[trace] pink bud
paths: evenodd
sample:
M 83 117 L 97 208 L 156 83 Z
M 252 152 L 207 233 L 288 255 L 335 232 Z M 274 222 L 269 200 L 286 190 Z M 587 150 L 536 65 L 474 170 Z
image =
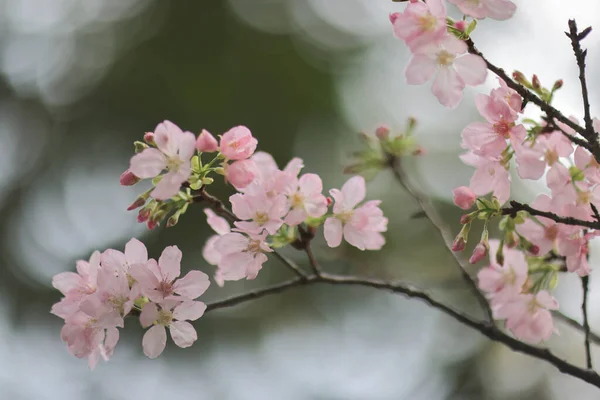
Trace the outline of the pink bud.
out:
M 198 137 L 196 143 L 196 147 L 199 152 L 204 152 L 208 153 L 217 151 L 219 147 L 218 146 L 218 142 L 212 134 L 206 130 L 202 130 L 202 131 Z
M 132 203 L 132 204 L 128 206 L 127 210 L 130 211 L 143 206 L 146 202 L 146 199 L 139 197 Z
M 149 144 L 154 144 L 154 133 L 152 132 L 146 132 L 144 135 L 144 141 Z
M 333 200 L 332 198 L 328 196 L 327 198 L 326 196 L 327 204 L 328 207 L 332 205 L 333 204 Z
M 149 218 L 151 213 L 150 209 L 146 208 L 140 210 L 137 217 L 137 221 L 140 223 L 146 222 Z
M 462 20 L 460 20 L 455 22 L 455 28 L 460 31 L 464 33 L 467 28 L 467 24 L 466 21 Z
M 487 252 L 487 248 L 484 243 L 480 242 L 476 246 L 469 260 L 469 263 L 474 264 L 478 262 L 484 258 L 486 256 Z
M 130 186 L 134 185 L 140 181 L 140 178 L 139 178 L 133 174 L 130 170 L 127 170 L 121 174 L 120 179 L 120 184 L 123 186 Z
M 460 224 L 464 225 L 465 224 L 470 223 L 472 220 L 472 216 L 468 214 L 464 214 L 466 215 L 462 215 L 460 220 Z
M 256 175 L 256 166 L 253 160 L 245 159 L 247 160 L 240 160 L 226 166 L 225 171 L 225 178 L 227 182 L 231 183 L 234 187 L 238 189 L 242 189 L 249 185 L 254 179 Z
M 147 221 L 147 226 L 149 230 L 153 230 L 154 229 L 158 226 L 158 222 L 155 221 L 150 219 L 150 220 Z
M 471 208 L 474 204 L 477 198 L 474 192 L 469 188 L 465 186 L 461 186 L 453 190 L 454 198 L 454 203 L 463 210 L 467 210 Z
M 387 126 L 383 125 L 376 128 L 375 133 L 376 137 L 380 140 L 384 140 L 388 138 L 390 133 L 390 129 Z
M 529 252 L 533 255 L 538 255 L 540 251 L 540 250 L 539 246 L 535 245 L 531 245 L 530 249 L 529 247 Z
M 463 237 L 459 236 L 457 236 L 454 241 L 452 247 L 452 251 L 456 252 L 460 252 L 464 250 L 466 245 L 466 243 Z
M 394 12 L 389 14 L 389 19 L 392 24 L 394 24 L 397 19 L 398 19 L 399 15 L 399 13 L 398 12 Z

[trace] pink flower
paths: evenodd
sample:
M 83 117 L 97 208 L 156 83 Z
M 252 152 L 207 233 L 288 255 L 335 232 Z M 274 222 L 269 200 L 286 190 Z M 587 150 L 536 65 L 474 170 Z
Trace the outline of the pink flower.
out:
M 196 141 L 196 148 L 199 152 L 208 153 L 218 151 L 219 145 L 217 140 L 211 133 L 206 130 L 202 130 Z
M 257 146 L 257 140 L 252 135 L 249 129 L 244 126 L 238 126 L 231 129 L 222 135 L 220 142 L 220 151 L 228 160 L 241 160 L 249 158 L 254 152 Z
M 475 122 L 468 125 L 462 132 L 463 147 L 469 149 L 475 154 L 483 157 L 492 158 L 500 156 L 507 146 L 506 140 L 508 139 L 514 147 L 519 146 L 525 138 L 527 132 L 523 125 L 515 125 L 516 116 L 505 100 L 481 94 L 477 94 L 475 101 L 478 109 L 481 115 L 488 121 L 487 123 Z
M 256 168 L 256 176 L 251 184 L 239 191 L 250 194 L 261 194 L 265 193 L 270 198 L 274 198 L 281 194 L 290 192 L 297 189 L 297 177 L 304 165 L 302 159 L 298 158 L 294 158 L 290 160 L 284 169 L 280 170 L 272 156 L 265 152 L 257 152 L 251 158 Z
M 379 250 L 386 242 L 381 232 L 386 232 L 388 220 L 384 216 L 379 206 L 381 202 L 377 200 L 368 202 L 357 208 L 356 207 L 366 196 L 365 179 L 360 176 L 354 176 L 347 181 L 340 190 L 334 189 L 330 190 L 330 194 L 335 200 L 332 217 L 327 218 L 324 225 L 324 235 L 329 247 L 336 247 L 340 245 L 343 237 L 348 243 L 361 250 Z
M 447 0 L 451 3 L 456 5 L 462 13 L 478 19 L 482 19 L 487 17 L 498 20 L 505 20 L 511 18 L 516 10 L 516 6 L 512 1 L 506 0 Z
M 103 252 L 101 258 L 101 263 L 103 268 L 108 269 L 116 273 L 123 272 L 127 273 L 132 264 L 145 264 L 148 260 L 148 254 L 145 246 L 140 240 L 133 238 L 125 245 L 125 253 L 112 249 L 108 249 Z
M 581 276 L 585 276 L 589 274 L 591 270 L 588 262 L 589 246 L 589 238 L 592 236 L 585 235 L 581 235 L 577 230 L 570 235 L 565 237 L 558 241 L 558 245 L 557 246 L 559 254 L 566 256 L 566 264 L 568 272 L 574 272 Z
M 500 242 L 497 240 L 490 240 L 489 245 L 490 265 L 480 270 L 478 274 L 478 285 L 481 290 L 487 293 L 492 300 L 492 305 L 494 305 L 494 300 L 520 293 L 527 279 L 528 273 L 528 265 L 524 254 L 520 251 L 506 247 L 503 248 L 504 262 L 502 265 L 497 262 L 496 257 Z
M 253 182 L 257 173 L 255 163 L 250 159 L 236 161 L 231 164 L 224 163 L 225 175 L 226 181 L 232 184 L 238 190 L 246 188 L 249 184 Z
M 412 2 L 408 4 L 403 13 L 395 13 L 389 16 L 393 26 L 395 35 L 400 39 L 405 41 L 407 45 L 412 51 L 425 44 L 441 39 L 446 33 L 446 8 L 442 0 L 428 0 L 425 2 Z
M 515 90 L 510 88 L 502 78 L 498 77 L 498 82 L 500 87 L 492 89 L 490 93 L 490 97 L 506 102 L 512 111 L 516 120 L 518 114 L 520 114 L 522 110 L 522 98 Z
M 255 279 L 263 265 L 267 260 L 266 252 L 272 252 L 272 250 L 266 242 L 266 231 L 259 235 L 250 234 L 246 236 L 238 232 L 233 232 L 224 235 L 217 240 L 215 244 L 215 248 L 221 255 L 218 265 L 218 276 L 222 279 L 228 281 L 233 281 L 243 279 Z
M 178 126 L 169 121 L 165 121 L 156 127 L 154 134 L 154 139 L 158 148 L 149 148 L 140 153 L 133 156 L 130 163 L 130 171 L 137 176 L 144 179 L 158 177 L 163 170 L 167 171 L 150 195 L 159 200 L 167 200 L 178 193 L 182 183 L 188 179 L 191 173 L 190 161 L 195 151 L 195 136 L 190 132 L 182 132 Z
M 89 367 L 92 371 L 101 357 L 106 361 L 113 353 L 119 338 L 119 333 L 115 326 L 102 326 L 90 316 L 82 312 L 77 312 L 65 319 L 65 324 L 61 330 L 61 339 L 67 344 L 69 352 L 73 355 L 79 358 L 87 358 Z
M 462 92 L 466 85 L 476 86 L 484 82 L 487 75 L 487 67 L 485 62 L 481 57 L 471 54 L 466 54 L 468 49 L 466 44 L 453 36 L 447 36 L 440 41 L 428 43 L 416 49 L 405 71 L 407 83 L 413 85 L 423 84 L 430 80 L 437 72 L 432 88 L 432 92 L 445 107 L 454 108 L 458 105 L 462 98 Z
M 514 148 L 515 150 L 519 176 L 523 179 L 539 179 L 543 174 L 547 165 L 552 166 L 556 164 L 561 157 L 567 157 L 574 151 L 571 143 L 560 131 L 556 131 L 549 134 L 539 135 L 533 144 L 515 144 Z
M 483 196 L 491 191 L 501 204 L 505 203 L 510 198 L 510 176 L 507 169 L 499 159 L 487 159 L 476 155 L 472 153 L 466 153 L 460 156 L 461 160 L 466 164 L 476 167 L 476 170 L 470 181 L 470 187 L 477 196 Z
M 82 301 L 88 296 L 94 293 L 97 288 L 97 278 L 100 267 L 100 262 L 101 256 L 100 252 L 96 251 L 91 255 L 89 262 L 79 260 L 76 265 L 77 273 L 71 272 L 66 272 L 60 273 L 54 276 L 52 281 L 53 287 L 59 290 L 65 297 L 59 302 L 52 306 L 51 313 L 59 317 L 64 319 L 77 312 Z
M 454 200 L 454 204 L 461 208 L 461 209 L 466 210 L 470 209 L 475 203 L 477 196 L 470 188 L 463 186 L 453 189 Z
M 575 165 L 579 170 L 583 172 L 584 176 L 590 183 L 595 184 L 600 184 L 600 166 L 594 157 L 589 151 L 582 147 L 578 146 L 575 151 L 574 157 Z M 568 140 L 567 137 L 563 139 Z M 600 130 L 600 127 L 597 128 Z
M 142 342 L 144 354 L 148 357 L 152 359 L 156 358 L 163 352 L 166 345 L 166 328 L 168 327 L 172 338 L 175 344 L 181 348 L 186 348 L 191 346 L 197 339 L 197 334 L 194 328 L 188 321 L 193 321 L 199 319 L 205 312 L 206 306 L 203 302 L 186 300 L 188 301 L 169 301 L 158 306 L 151 302 L 144 305 L 140 317 L 141 324 L 144 328 L 153 325 L 144 335 Z
M 238 194 L 232 195 L 229 199 L 232 205 L 232 212 L 241 220 L 234 223 L 236 227 L 247 233 L 260 234 L 264 229 L 270 234 L 275 234 L 283 223 L 282 219 L 285 215 L 288 209 L 287 204 L 287 200 L 284 195 L 278 195 L 274 198 L 269 198 L 264 192 L 255 194 Z
M 469 260 L 469 263 L 474 264 L 480 261 L 487 255 L 488 249 L 485 242 L 481 242 L 476 245 L 476 246 Z
M 315 174 L 304 174 L 300 179 L 292 178 L 296 183 L 292 186 L 298 189 L 288 195 L 288 199 L 290 210 L 285 219 L 285 223 L 291 226 L 297 225 L 305 221 L 307 217 L 319 218 L 327 212 L 327 199 L 322 193 L 322 182 L 320 177 Z
M 511 299 L 506 301 L 502 306 L 497 308 L 497 318 L 502 319 L 506 319 L 506 326 L 517 338 L 526 342 L 534 344 L 544 340 L 548 340 L 554 331 L 552 316 L 549 310 L 554 310 L 558 309 L 558 303 L 547 291 L 543 290 L 535 294 L 522 294 L 516 295 Z
M 537 221 L 538 222 L 528 219 L 522 224 L 515 225 L 518 233 L 526 238 L 530 242 L 539 248 L 538 255 L 544 255 L 553 249 L 557 238 L 565 226 L 557 223 L 550 219 L 542 217 L 536 217 Z M 552 200 L 546 195 L 542 194 L 533 202 L 531 206 L 536 209 L 542 211 L 552 211 Z
M 197 270 L 192 270 L 182 278 L 176 279 L 181 275 L 180 266 L 182 254 L 176 245 L 165 248 L 160 257 L 158 263 L 151 258 L 146 264 L 136 264 L 130 267 L 130 275 L 138 282 L 141 292 L 151 300 L 156 303 L 161 303 L 166 300 L 177 299 L 181 299 L 176 294 L 188 299 L 194 299 L 198 297 L 206 291 L 210 284 L 208 277 L 205 273 Z

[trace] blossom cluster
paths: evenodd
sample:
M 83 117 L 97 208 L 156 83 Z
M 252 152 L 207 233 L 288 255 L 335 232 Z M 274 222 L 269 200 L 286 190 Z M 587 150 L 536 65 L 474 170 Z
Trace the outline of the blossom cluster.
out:
M 91 370 L 95 367 L 100 358 L 107 360 L 113 353 L 119 338 L 118 328 L 124 328 L 124 318 L 134 313 L 139 314 L 139 321 L 144 328 L 148 328 L 142 342 L 144 353 L 151 358 L 157 358 L 163 351 L 166 344 L 166 327 L 176 345 L 183 348 L 190 347 L 197 339 L 196 331 L 188 321 L 194 321 L 202 316 L 206 308 L 205 303 L 194 300 L 205 292 L 210 284 L 208 276 L 201 271 L 193 270 L 180 279 L 181 251 L 175 246 L 166 247 L 158 260 L 148 259 L 147 249 L 138 239 L 132 239 L 126 244 L 124 252 L 112 249 L 106 250 L 102 253 L 95 251 L 88 261 L 77 261 L 77 272 L 64 272 L 54 276 L 52 284 L 65 296 L 53 306 L 51 312 L 65 321 L 60 336 L 68 347 L 69 352 L 79 358 L 87 358 Z

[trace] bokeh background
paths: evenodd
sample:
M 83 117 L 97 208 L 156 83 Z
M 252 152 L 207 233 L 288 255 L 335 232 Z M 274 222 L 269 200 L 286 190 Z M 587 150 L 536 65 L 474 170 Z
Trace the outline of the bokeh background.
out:
M 421 303 L 363 288 L 308 287 L 208 314 L 195 323 L 200 337 L 192 348 L 183 350 L 170 343 L 161 358 L 151 361 L 141 353 L 142 330 L 135 320 L 128 320 L 114 357 L 91 373 L 84 362 L 69 355 L 59 336 L 61 321 L 48 313 L 60 294 L 49 285 L 54 274 L 74 268 L 75 260 L 88 257 L 94 249 L 121 248 L 131 236 L 145 241 L 155 258 L 166 245 L 176 244 L 184 251 L 184 267 L 214 272 L 201 258 L 201 248 L 209 233 L 200 207 L 190 210 L 176 227 L 149 232 L 124 210 L 141 189 L 119 187 L 118 179 L 132 153 L 132 142 L 166 118 L 195 133 L 204 128 L 218 135 L 238 123 L 250 127 L 263 150 L 271 152 L 282 166 L 294 155 L 305 159 L 306 171 L 320 173 L 327 188 L 339 187 L 346 178 L 341 170 L 359 144 L 356 134 L 384 123 L 399 132 L 410 115 L 418 119 L 417 137 L 428 153 L 408 163 L 410 177 L 432 196 L 439 211 L 456 232 L 460 213 L 451 205 L 451 188 L 467 183 L 472 171 L 458 161 L 460 130 L 478 116 L 472 101 L 476 91 L 488 91 L 496 81 L 491 75 L 486 86 L 466 91 L 464 101 L 456 111 L 441 107 L 426 86 L 407 87 L 402 73 L 409 56 L 406 47 L 392 36 L 388 14 L 405 6 L 385 0 L 0 0 L 0 399 L 30 400 L 125 399 L 372 399 L 599 399 L 599 391 L 560 374 L 552 367 L 488 341 Z M 450 258 L 426 221 L 410 219 L 417 207 L 386 172 L 369 184 L 369 197 L 383 199 L 383 208 L 390 220 L 387 246 L 381 252 L 365 253 L 344 246 L 331 251 L 317 238 L 314 250 L 325 268 L 334 271 L 405 280 L 430 289 L 436 296 L 474 314 L 479 313 Z M 555 102 L 568 115 L 582 116 L 576 68 L 566 36 L 567 18 L 576 17 L 581 28 L 600 23 L 600 4 L 595 0 L 516 1 L 519 11 L 510 22 L 482 21 L 473 39 L 496 65 L 537 75 L 547 87 L 560 77 L 566 81 Z M 207 302 L 287 278 L 290 272 L 275 261 L 267 264 L 256 281 L 234 282 L 221 289 L 214 284 L 204 297 Z M 583 336 L 559 324 L 560 334 L 548 343 L 558 354 L 583 365 Z M 593 111 L 599 116 L 600 34 L 594 31 L 586 40 Z M 578 280 L 566 276 L 556 292 L 565 313 L 579 319 L 580 290 Z M 600 330 L 600 286 L 592 273 L 591 324 Z M 530 201 L 543 187 L 514 180 L 513 193 L 518 200 Z M 229 190 L 219 183 L 213 191 L 225 199 Z M 285 254 L 303 265 L 303 256 L 287 249 Z M 592 246 L 592 264 L 600 249 Z

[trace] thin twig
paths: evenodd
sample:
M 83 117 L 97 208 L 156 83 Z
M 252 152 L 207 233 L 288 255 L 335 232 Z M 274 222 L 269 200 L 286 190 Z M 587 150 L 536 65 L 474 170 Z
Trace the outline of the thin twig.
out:
M 426 196 L 420 193 L 414 188 L 410 184 L 406 175 L 401 165 L 401 161 L 399 158 L 390 156 L 389 163 L 396 179 L 405 190 L 414 198 L 425 215 L 436 230 L 444 242 L 446 249 L 452 256 L 460 270 L 463 278 L 478 301 L 484 312 L 487 321 L 493 322 L 492 312 L 488 301 L 485 297 L 479 290 L 475 281 L 466 270 L 451 248 L 453 237 L 446 225 L 437 214 L 437 213 L 430 203 Z
M 312 249 L 309 241 L 305 246 L 305 251 L 308 257 L 309 261 L 309 263 L 313 271 L 316 275 L 320 275 L 321 273 L 322 272 L 317 260 L 314 255 L 312 251 Z
M 304 271 L 297 265 L 292 261 L 278 252 L 278 251 L 274 250 L 272 254 L 276 257 L 298 276 L 303 279 L 306 279 L 308 276 L 305 271 Z
M 599 149 L 597 135 L 594 130 L 591 116 L 588 89 L 586 79 L 585 66 L 586 68 L 585 62 L 587 51 L 581 48 L 581 42 L 591 30 L 589 27 L 579 34 L 576 22 L 575 20 L 569 20 L 569 32 L 565 34 L 571 39 L 571 43 L 578 67 L 579 71 L 579 77 L 584 107 L 584 113 L 585 133 L 581 133 L 588 141 L 594 150 Z
M 432 298 L 429 294 L 410 285 L 365 278 L 349 276 L 342 276 L 323 273 L 318 276 L 312 275 L 305 280 L 295 279 L 244 294 L 208 304 L 207 311 L 232 306 L 287 290 L 287 289 L 315 283 L 320 283 L 334 285 L 352 285 L 369 287 L 377 289 L 384 290 L 403 295 L 408 298 L 420 299 L 430 306 L 441 311 L 461 323 L 479 332 L 493 341 L 504 344 L 513 350 L 547 362 L 556 367 L 559 371 L 585 381 L 600 388 L 600 376 L 595 371 L 578 367 L 556 356 L 548 349 L 530 345 L 512 337 L 498 329 L 492 322 L 477 320 L 459 311 Z
M 592 370 L 593 368 L 590 346 L 590 329 L 588 317 L 588 303 L 589 281 L 589 275 L 581 277 L 583 296 L 582 307 L 583 321 L 583 325 L 585 336 L 585 344 L 586 364 L 588 369 Z
M 507 75 L 503 69 L 498 67 L 490 62 L 476 47 L 473 41 L 470 38 L 465 41 L 468 47 L 470 53 L 480 56 L 486 62 L 487 68 L 504 80 L 507 85 L 514 90 L 526 101 L 536 104 L 541 110 L 547 114 L 550 119 L 555 119 L 568 126 L 584 137 L 586 137 L 586 129 L 564 116 L 560 111 L 540 98 L 538 96 L 522 85 L 516 82 Z M 578 143 L 593 152 L 595 158 L 600 163 L 600 152 L 594 152 L 592 147 L 589 143 L 578 140 Z
M 592 229 L 600 229 L 600 222 L 596 221 L 586 221 L 571 217 L 563 217 L 551 212 L 548 212 L 535 209 L 528 205 L 520 203 L 516 201 L 510 201 L 510 207 L 506 207 L 502 209 L 503 215 L 515 215 L 519 211 L 526 211 L 532 215 L 544 217 L 552 220 L 558 223 L 569 225 L 584 227 Z

